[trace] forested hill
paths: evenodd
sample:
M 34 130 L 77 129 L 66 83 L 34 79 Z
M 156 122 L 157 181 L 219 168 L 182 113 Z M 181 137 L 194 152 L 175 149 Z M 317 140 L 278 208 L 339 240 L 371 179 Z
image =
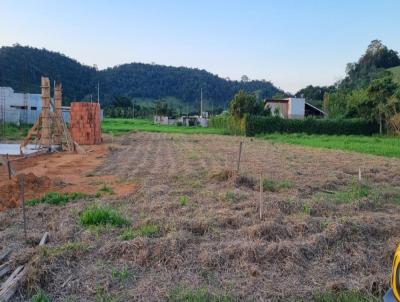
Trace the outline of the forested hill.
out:
M 44 49 L 40 49 L 16 45 L 12 47 L 0 47 L 0 86 L 8 86 L 13 88 L 17 92 L 21 92 L 40 93 L 40 82 L 41 76 L 49 76 L 51 81 L 60 81 L 63 85 L 63 94 L 69 99 L 80 99 L 89 93 L 93 93 L 96 74 L 96 69 L 83 65 L 78 62 L 59 53 L 49 51 Z
M 49 76 L 51 80 L 62 81 L 64 98 L 66 101 L 88 99 L 90 94 L 96 95 L 97 82 L 100 82 L 101 92 L 101 99 L 104 105 L 109 104 L 114 96 L 123 96 L 141 98 L 160 99 L 164 97 L 173 97 L 187 103 L 197 102 L 202 87 L 205 99 L 217 106 L 226 106 L 236 92 L 241 89 L 251 92 L 257 92 L 260 97 L 269 97 L 282 92 L 271 83 L 266 81 L 232 81 L 224 79 L 203 70 L 181 67 L 174 67 L 158 65 L 137 63 L 125 64 L 99 71 L 94 68 L 81 64 L 77 61 L 67 57 L 65 55 L 47 50 L 16 45 L 11 47 L 0 47 L 0 86 L 10 86 L 16 91 L 36 93 L 40 91 L 40 77 L 44 75 Z

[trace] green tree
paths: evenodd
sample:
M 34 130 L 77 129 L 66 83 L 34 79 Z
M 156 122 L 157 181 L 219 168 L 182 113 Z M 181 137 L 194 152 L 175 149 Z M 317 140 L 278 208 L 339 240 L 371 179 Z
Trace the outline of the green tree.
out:
M 336 90 L 334 86 L 316 86 L 308 85 L 308 86 L 298 91 L 295 95 L 297 97 L 301 97 L 305 98 L 308 102 L 311 100 L 323 100 L 325 94 L 330 92 L 334 92 Z
M 242 118 L 245 114 L 249 114 L 251 115 L 256 114 L 260 112 L 260 103 L 258 102 L 255 94 L 247 93 L 241 89 L 234 97 L 230 104 L 229 110 L 230 114 L 236 118 Z
M 132 107 L 132 102 L 130 98 L 123 96 L 115 96 L 112 101 L 112 107 L 118 108 L 116 107 L 123 108 L 127 108 Z
M 369 99 L 362 105 L 369 107 L 368 114 L 371 118 L 375 120 L 379 123 L 380 133 L 381 135 L 383 132 L 383 122 L 388 121 L 393 113 L 391 109 L 393 108 L 393 102 L 396 91 L 397 93 L 398 85 L 394 83 L 391 77 L 384 77 L 372 81 L 367 90 L 367 92 Z
M 163 116 L 167 116 L 168 114 L 168 103 L 163 101 L 160 101 L 156 103 L 156 115 Z
M 379 78 L 382 71 L 388 68 L 398 66 L 400 65 L 400 59 L 397 52 L 388 48 L 379 40 L 372 40 L 366 51 L 357 62 L 347 64 L 346 71 L 346 78 L 340 82 L 340 88 L 345 89 L 363 88 L 367 87 L 372 80 Z

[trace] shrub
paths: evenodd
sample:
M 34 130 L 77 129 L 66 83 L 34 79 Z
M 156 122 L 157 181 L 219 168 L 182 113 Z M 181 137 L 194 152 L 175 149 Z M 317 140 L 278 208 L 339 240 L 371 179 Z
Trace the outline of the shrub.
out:
M 340 135 L 371 135 L 378 132 L 378 127 L 374 124 L 362 119 L 343 119 L 339 120 L 307 118 L 302 120 L 298 119 L 285 119 L 278 117 L 251 116 L 246 118 L 246 136 L 253 136 L 259 133 L 272 133 L 276 132 L 287 133 L 298 133 L 317 134 Z
M 340 135 L 371 135 L 378 132 L 378 128 L 376 124 L 362 119 L 340 119 L 336 120 L 332 119 L 326 119 L 306 118 L 302 120 L 300 119 L 285 119 L 277 117 L 249 116 L 245 118 L 245 134 L 248 136 L 253 136 L 262 133 L 272 133 L 276 132 L 283 133 L 298 133 L 317 134 Z
M 116 211 L 110 207 L 100 206 L 91 206 L 86 209 L 80 216 L 80 223 L 84 226 L 112 225 L 115 226 L 120 227 L 128 225 L 128 221 L 124 218 Z
M 242 119 L 235 118 L 226 114 L 212 117 L 209 121 L 209 127 L 215 128 L 224 129 L 230 134 L 236 134 L 250 136 L 263 133 L 299 133 L 316 134 L 339 135 L 371 135 L 379 132 L 378 125 L 363 119 L 319 119 L 311 117 L 303 119 L 284 119 L 278 116 L 269 117 L 271 116 L 245 115 Z
M 219 115 L 211 117 L 209 120 L 209 124 L 208 124 L 210 128 L 225 129 L 228 134 L 243 135 L 245 134 L 245 129 L 246 125 L 245 122 L 246 120 L 244 118 L 242 119 L 235 118 L 227 114 L 222 114 L 224 115 Z

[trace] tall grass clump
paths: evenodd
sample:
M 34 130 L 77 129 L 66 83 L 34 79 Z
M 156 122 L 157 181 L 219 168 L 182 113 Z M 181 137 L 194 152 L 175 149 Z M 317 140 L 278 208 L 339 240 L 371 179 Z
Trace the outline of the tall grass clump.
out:
M 106 206 L 90 206 L 84 210 L 81 214 L 79 218 L 82 225 L 87 227 L 88 226 L 110 225 L 118 227 L 122 227 L 127 225 L 130 223 L 126 219 L 122 217 L 120 213 L 110 207 Z
M 276 181 L 272 179 L 263 179 L 263 189 L 264 191 L 277 192 L 281 190 L 282 189 L 288 189 L 292 187 L 292 186 L 291 182 L 287 180 L 281 181 Z
M 240 135 L 244 135 L 246 132 L 246 120 L 245 118 L 241 119 L 235 118 L 228 114 L 224 114 L 220 115 L 214 116 L 209 119 L 209 124 L 208 124 L 210 128 L 220 129 L 224 130 L 226 134 Z
M 84 199 L 89 197 L 89 195 L 82 193 L 78 192 L 66 193 L 51 192 L 44 194 L 44 197 L 28 200 L 26 201 L 26 205 L 28 205 L 33 206 L 41 203 L 45 203 L 53 205 L 65 205 L 66 203 L 80 199 Z

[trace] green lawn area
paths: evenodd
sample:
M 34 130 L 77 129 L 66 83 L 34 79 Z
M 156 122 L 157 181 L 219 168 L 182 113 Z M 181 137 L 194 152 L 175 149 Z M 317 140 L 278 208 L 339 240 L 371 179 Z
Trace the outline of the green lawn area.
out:
M 395 157 L 400 158 L 400 137 L 378 136 L 341 136 L 319 135 L 295 134 L 263 134 L 256 137 L 283 143 L 285 143 L 320 148 L 344 150 L 389 157 Z
M 225 134 L 226 131 L 223 129 L 209 128 L 195 127 L 191 127 L 168 125 L 162 125 L 154 124 L 152 121 L 143 119 L 133 119 L 111 118 L 105 118 L 102 122 L 101 128 L 104 133 L 112 133 L 115 135 L 120 135 L 128 132 L 135 131 L 157 132 L 174 133 L 197 134 Z
M 19 126 L 12 124 L 7 123 L 4 128 L 4 132 L 3 133 L 3 128 L 0 128 L 0 136 L 2 139 L 9 140 L 19 140 L 24 138 L 27 134 L 32 125 L 23 125 Z

